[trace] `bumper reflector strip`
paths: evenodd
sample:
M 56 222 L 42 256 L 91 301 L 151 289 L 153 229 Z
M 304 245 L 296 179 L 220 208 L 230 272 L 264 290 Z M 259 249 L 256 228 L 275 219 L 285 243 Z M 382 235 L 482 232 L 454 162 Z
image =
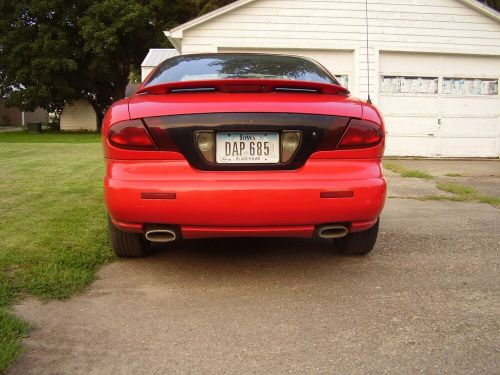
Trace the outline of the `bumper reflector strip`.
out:
M 176 199 L 176 193 L 141 193 L 141 198 L 144 199 Z
M 354 196 L 354 192 L 352 191 L 331 191 L 327 192 L 321 192 L 320 195 L 321 198 L 349 198 Z

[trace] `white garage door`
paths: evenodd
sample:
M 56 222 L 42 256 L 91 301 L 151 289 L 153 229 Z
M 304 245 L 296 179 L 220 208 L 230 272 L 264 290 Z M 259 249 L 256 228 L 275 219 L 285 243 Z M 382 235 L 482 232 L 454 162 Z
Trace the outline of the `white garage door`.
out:
M 498 93 L 498 82 L 500 75 L 500 57 L 398 53 L 382 52 L 380 58 L 379 106 L 384 116 L 388 133 L 386 154 L 404 156 L 484 157 L 500 156 L 500 99 Z
M 224 49 L 220 48 L 218 52 L 256 52 L 267 53 L 286 54 L 303 56 L 314 59 L 321 64 L 339 79 L 342 85 L 352 91 L 355 87 L 353 69 L 353 51 L 339 50 L 326 51 L 322 50 L 305 50 L 295 49 L 291 50 L 287 49 Z

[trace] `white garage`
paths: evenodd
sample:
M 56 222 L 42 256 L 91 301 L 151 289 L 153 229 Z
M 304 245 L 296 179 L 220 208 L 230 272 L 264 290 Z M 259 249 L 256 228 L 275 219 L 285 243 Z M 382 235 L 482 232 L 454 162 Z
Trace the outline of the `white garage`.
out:
M 83 130 L 88 131 L 97 131 L 97 116 L 95 111 L 90 102 L 84 99 L 80 99 L 72 103 L 67 103 L 64 108 L 60 116 L 60 129 L 67 131 L 79 131 Z
M 386 155 L 441 157 L 500 157 L 500 99 L 498 91 L 498 82 L 500 78 L 500 13 L 473 0 L 240 0 L 179 26 L 165 33 L 179 53 L 222 52 L 236 51 L 285 53 L 308 56 L 324 64 L 356 96 L 366 100 L 369 91 L 373 102 L 379 106 L 386 120 L 388 133 Z M 368 20 L 369 42 L 367 49 L 367 18 Z

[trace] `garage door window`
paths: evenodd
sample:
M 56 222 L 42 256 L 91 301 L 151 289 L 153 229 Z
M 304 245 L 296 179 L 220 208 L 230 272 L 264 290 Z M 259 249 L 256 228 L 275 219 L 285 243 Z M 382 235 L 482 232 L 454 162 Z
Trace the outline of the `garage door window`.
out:
M 488 96 L 498 95 L 498 79 L 488 79 L 466 78 L 453 78 L 447 77 L 443 79 L 442 89 L 443 94 L 450 95 L 466 95 L 464 96 L 490 95 Z
M 391 94 L 438 94 L 438 77 L 427 77 L 405 76 L 381 76 L 381 92 Z

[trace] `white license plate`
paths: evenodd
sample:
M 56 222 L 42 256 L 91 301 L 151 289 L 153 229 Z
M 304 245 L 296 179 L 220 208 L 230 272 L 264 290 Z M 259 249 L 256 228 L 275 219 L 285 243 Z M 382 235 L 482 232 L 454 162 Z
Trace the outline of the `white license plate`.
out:
M 219 132 L 216 136 L 216 159 L 217 163 L 238 163 L 242 164 L 247 163 L 278 163 L 280 159 L 279 133 L 251 132 Z

